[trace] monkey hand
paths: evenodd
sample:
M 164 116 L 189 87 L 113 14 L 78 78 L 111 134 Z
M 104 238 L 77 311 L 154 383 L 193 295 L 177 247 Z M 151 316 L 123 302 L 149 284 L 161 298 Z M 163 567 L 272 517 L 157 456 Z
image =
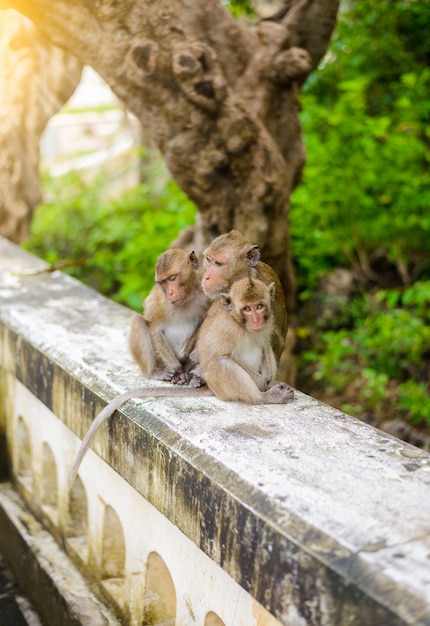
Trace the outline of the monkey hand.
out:
M 294 399 L 294 390 L 290 386 L 283 382 L 277 382 L 268 389 L 267 391 L 263 392 L 263 402 L 266 404 L 281 404 L 286 403 Z
M 161 379 L 167 382 L 171 382 L 178 385 L 177 378 L 182 376 L 183 375 L 187 375 L 181 369 L 166 367 L 163 371 Z M 183 384 L 185 383 L 181 383 L 179 384 Z
M 172 383 L 178 385 L 187 385 L 189 382 L 191 378 L 191 374 L 187 372 L 183 371 L 176 371 L 174 375 L 171 380 Z

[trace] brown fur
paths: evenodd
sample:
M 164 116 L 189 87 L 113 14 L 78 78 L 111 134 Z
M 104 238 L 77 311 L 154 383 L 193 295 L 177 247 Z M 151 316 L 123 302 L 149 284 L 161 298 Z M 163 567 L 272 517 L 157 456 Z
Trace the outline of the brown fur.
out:
M 204 264 L 205 272 L 202 279 L 202 286 L 206 294 L 212 299 L 217 299 L 223 293 L 228 292 L 232 284 L 236 281 L 246 277 L 257 278 L 267 285 L 273 282 L 275 286 L 275 300 L 273 305 L 274 321 L 274 330 L 272 336 L 272 345 L 275 356 L 278 363 L 285 345 L 288 323 L 285 301 L 281 284 L 276 274 L 271 267 L 260 260 L 260 249 L 235 229 L 228 233 L 217 237 L 204 252 Z
M 133 317 L 131 322 L 130 343 L 130 351 L 145 377 L 164 380 L 170 380 L 189 370 L 193 365 L 189 356 L 195 346 L 198 329 L 207 311 L 208 301 L 201 288 L 196 254 L 179 249 L 169 249 L 157 259 L 155 277 L 156 283 L 144 303 L 144 313 Z
M 242 401 L 250 404 L 283 403 L 293 399 L 293 389 L 282 383 L 276 383 L 277 366 L 271 343 L 275 320 L 272 309 L 273 285 L 267 286 L 260 280 L 245 278 L 233 283 L 228 296 L 223 296 L 212 305 L 200 329 L 197 344 L 201 373 L 206 383 L 216 396 L 222 399 L 232 401 Z M 255 331 L 248 323 L 246 308 L 250 309 L 249 315 L 260 316 L 261 330 Z

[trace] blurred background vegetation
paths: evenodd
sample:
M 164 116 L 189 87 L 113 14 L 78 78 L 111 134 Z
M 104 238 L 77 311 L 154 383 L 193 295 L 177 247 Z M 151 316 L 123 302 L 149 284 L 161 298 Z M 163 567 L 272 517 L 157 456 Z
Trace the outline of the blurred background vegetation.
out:
M 292 322 L 296 331 L 297 387 L 378 426 L 386 420 L 400 420 L 430 434 L 430 0 L 358 0 L 344 2 L 328 54 L 318 70 L 312 74 L 302 90 L 302 128 L 308 156 L 302 183 L 293 194 L 291 218 L 293 252 L 298 284 L 298 305 Z M 108 296 L 140 311 L 141 303 L 153 284 L 153 266 L 158 255 L 174 240 L 181 229 L 195 221 L 196 209 L 169 177 L 159 156 L 150 148 L 141 147 L 141 184 L 112 199 L 107 192 L 108 178 L 102 174 L 88 182 L 75 172 L 59 177 L 43 176 L 45 202 L 37 208 L 27 249 L 53 263 L 66 259 L 76 260 L 68 272 Z M 255 19 L 250 1 L 236 0 L 233 9 Z

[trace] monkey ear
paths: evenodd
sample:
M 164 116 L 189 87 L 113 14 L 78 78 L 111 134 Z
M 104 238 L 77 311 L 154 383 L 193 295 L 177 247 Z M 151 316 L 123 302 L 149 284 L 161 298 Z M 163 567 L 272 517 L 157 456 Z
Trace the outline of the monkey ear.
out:
M 198 257 L 194 251 L 192 251 L 189 256 L 189 260 L 193 268 L 193 269 L 197 269 L 199 265 Z
M 231 297 L 225 294 L 221 294 L 221 301 L 224 308 L 228 311 L 232 311 L 233 308 L 232 305 Z
M 246 256 L 246 260 L 249 266 L 251 267 L 255 267 L 258 263 L 260 261 L 261 253 L 260 249 L 259 249 L 258 245 L 254 245 L 247 251 Z
M 272 282 L 268 285 L 268 288 L 270 293 L 270 297 L 273 302 L 275 299 L 275 284 L 276 283 Z

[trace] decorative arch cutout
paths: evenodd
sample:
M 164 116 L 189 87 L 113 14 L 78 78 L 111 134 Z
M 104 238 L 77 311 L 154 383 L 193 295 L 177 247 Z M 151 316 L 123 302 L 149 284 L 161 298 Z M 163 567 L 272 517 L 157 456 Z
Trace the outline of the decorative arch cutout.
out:
M 69 499 L 69 510 L 66 534 L 67 539 L 70 545 L 84 563 L 88 561 L 88 505 L 86 492 L 81 479 L 77 476 L 70 492 Z
M 112 507 L 106 505 L 103 526 L 102 551 L 102 570 L 101 575 L 102 579 L 119 578 L 124 576 L 125 554 L 125 540 L 122 525 L 118 516 Z
M 31 442 L 29 430 L 23 418 L 20 416 L 18 420 L 16 444 L 17 455 L 16 456 L 16 475 L 19 482 L 28 489 L 30 489 L 32 484 L 32 474 L 31 469 L 32 461 Z
M 209 611 L 206 616 L 204 624 L 204 626 L 225 626 L 225 623 L 219 618 L 217 614 L 212 611 Z
M 126 554 L 125 543 L 125 538 L 121 522 L 116 512 L 109 504 L 105 509 L 103 525 L 102 548 L 101 577 L 101 584 L 122 611 L 125 604 L 125 558 Z
M 146 567 L 144 599 L 144 615 L 142 625 L 145 626 L 175 626 L 176 610 L 176 593 L 173 581 L 170 573 L 164 561 L 157 552 L 151 552 L 148 557 Z
M 50 527 L 51 532 L 55 533 L 58 528 L 59 517 L 58 506 L 58 493 L 57 470 L 57 464 L 52 449 L 48 443 L 44 442 L 42 450 L 42 477 L 40 483 L 40 492 L 41 510 L 44 515 L 44 523 Z
M 54 455 L 50 446 L 45 442 L 43 445 L 43 469 L 41 491 L 42 505 L 49 510 L 57 510 L 58 500 L 57 468 L 57 466 Z

